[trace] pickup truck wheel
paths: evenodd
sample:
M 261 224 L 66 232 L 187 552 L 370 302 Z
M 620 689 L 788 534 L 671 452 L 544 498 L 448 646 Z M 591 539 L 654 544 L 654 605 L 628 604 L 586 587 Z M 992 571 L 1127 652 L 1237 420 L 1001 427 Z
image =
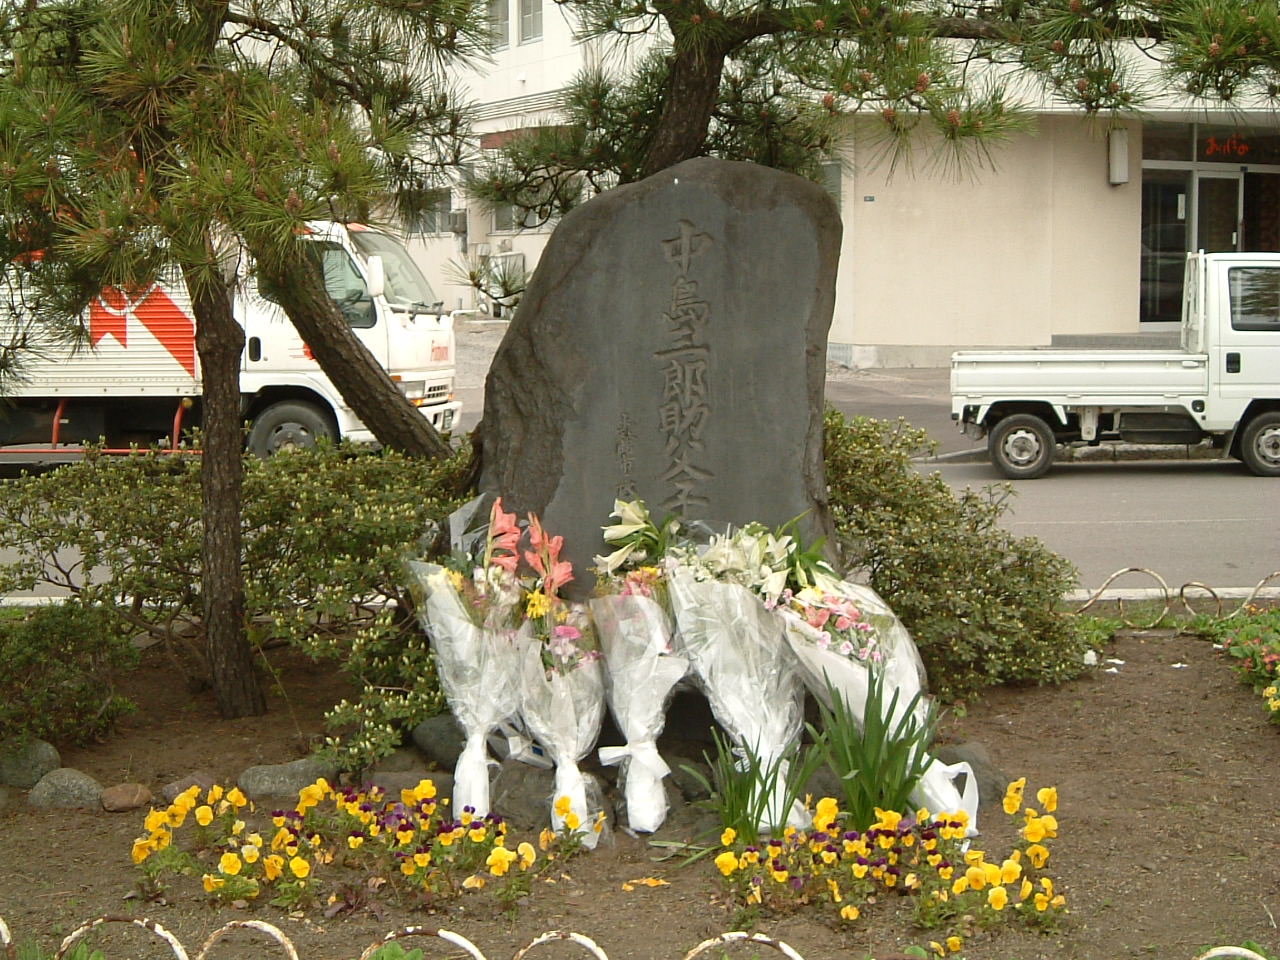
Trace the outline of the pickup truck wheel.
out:
M 1270 411 L 1254 417 L 1246 426 L 1241 438 L 1241 458 L 1252 473 L 1258 476 L 1276 477 L 1280 475 L 1280 412 Z
M 279 402 L 264 408 L 254 419 L 250 428 L 247 445 L 252 454 L 264 459 L 284 450 L 313 448 L 320 439 L 336 440 L 336 431 L 329 417 L 317 407 L 304 402 Z
M 1015 414 L 1001 419 L 990 432 L 988 448 L 991 461 L 1005 476 L 1014 479 L 1032 479 L 1044 475 L 1051 468 L 1055 451 L 1055 438 L 1048 424 L 1038 416 L 1030 414 Z

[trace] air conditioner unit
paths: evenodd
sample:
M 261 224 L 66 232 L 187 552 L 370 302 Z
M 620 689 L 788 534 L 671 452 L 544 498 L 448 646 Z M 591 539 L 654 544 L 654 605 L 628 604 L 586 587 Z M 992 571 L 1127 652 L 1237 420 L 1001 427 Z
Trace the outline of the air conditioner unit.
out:
M 498 253 L 509 253 L 512 249 L 512 243 L 510 239 L 501 239 L 498 244 Z
M 449 223 L 450 231 L 456 234 L 465 234 L 467 231 L 467 211 L 463 209 L 449 211 Z

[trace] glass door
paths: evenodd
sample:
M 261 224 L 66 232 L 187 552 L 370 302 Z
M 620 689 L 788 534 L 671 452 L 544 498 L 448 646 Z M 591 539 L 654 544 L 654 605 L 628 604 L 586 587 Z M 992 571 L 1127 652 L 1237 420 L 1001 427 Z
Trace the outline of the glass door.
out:
M 1243 195 L 1243 175 L 1238 172 L 1214 172 L 1196 173 L 1196 243 L 1193 249 L 1208 252 L 1232 252 L 1240 249 L 1242 199 Z
M 1145 322 L 1179 322 L 1181 314 L 1183 275 L 1188 248 L 1191 184 L 1192 173 L 1181 170 L 1147 170 L 1144 174 L 1142 189 L 1142 218 L 1140 276 L 1140 319 Z

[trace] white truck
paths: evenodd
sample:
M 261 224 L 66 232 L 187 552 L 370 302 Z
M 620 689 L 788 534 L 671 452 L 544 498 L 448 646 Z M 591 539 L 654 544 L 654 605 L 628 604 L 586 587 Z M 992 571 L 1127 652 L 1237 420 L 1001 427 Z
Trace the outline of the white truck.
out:
M 1007 478 L 1035 478 L 1051 469 L 1057 444 L 1097 444 L 1112 441 L 1140 444 L 1194 444 L 1207 440 L 1226 457 L 1240 458 L 1256 476 L 1280 476 L 1280 253 L 1200 253 L 1187 255 L 1180 349 L 1156 350 L 1037 349 L 957 352 L 951 358 L 952 419 L 970 436 L 987 436 L 990 460 Z
M 181 282 L 155 284 L 143 291 L 105 290 L 89 308 L 89 344 L 78 349 L 50 348 L 35 351 L 8 392 L 0 416 L 0 453 L 42 459 L 69 446 L 105 439 L 108 450 L 164 440 L 176 448 L 184 426 L 198 424 L 201 381 L 190 300 Z M 452 316 L 446 315 L 408 249 L 395 237 L 359 224 L 311 223 L 308 241 L 317 245 L 327 288 L 358 336 L 405 393 L 439 431 L 452 429 L 462 406 L 454 397 L 455 340 Z M 243 416 L 249 423 L 248 448 L 264 458 L 282 448 L 313 445 L 318 438 L 373 441 L 372 433 L 354 414 L 317 363 L 280 306 L 259 291 L 250 276 L 238 291 L 233 309 L 247 336 L 239 374 Z M 0 317 L 0 326 L 19 320 Z

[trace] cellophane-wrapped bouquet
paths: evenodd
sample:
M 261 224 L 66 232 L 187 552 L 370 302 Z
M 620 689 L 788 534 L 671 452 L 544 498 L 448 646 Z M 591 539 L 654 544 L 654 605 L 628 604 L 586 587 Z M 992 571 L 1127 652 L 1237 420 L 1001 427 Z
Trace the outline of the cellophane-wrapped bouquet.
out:
M 830 709 L 832 695 L 840 697 L 853 718 L 865 718 L 872 675 L 878 675 L 883 683 L 884 726 L 893 731 L 912 712 L 915 723 L 925 725 L 928 709 L 924 694 L 924 667 L 913 640 L 891 608 L 869 587 L 840 580 L 826 563 L 808 555 L 806 562 L 795 565 L 788 584 L 777 597 L 765 601 L 777 611 L 785 627 L 785 635 L 807 688 Z M 968 812 L 968 831 L 976 833 L 977 813 L 976 781 L 968 764 L 947 765 L 926 756 L 924 773 L 912 793 L 912 802 L 935 812 Z M 964 795 L 957 790 L 953 782 L 961 773 L 966 774 Z
M 607 698 L 613 716 L 627 743 L 599 749 L 601 764 L 621 764 L 628 821 L 632 831 L 655 832 L 665 820 L 668 807 L 663 780 L 671 771 L 656 747 L 665 723 L 665 711 L 675 684 L 687 673 L 688 659 L 673 648 L 671 623 L 664 570 L 661 565 L 670 538 L 679 530 L 673 519 L 656 526 L 642 501 L 616 501 L 613 515 L 618 522 L 604 528 L 604 539 L 615 550 L 607 556 L 597 557 L 597 595 L 590 604 L 604 658 Z
M 455 769 L 453 805 L 457 811 L 470 806 L 480 818 L 490 811 L 487 734 L 519 712 L 519 678 L 515 642 L 521 588 L 515 572 L 519 557 L 516 551 L 521 534 L 514 514 L 503 513 L 500 497 L 494 501 L 485 517 L 482 498 L 465 505 L 450 518 L 452 552 L 444 564 L 408 561 L 407 571 L 419 621 L 430 638 L 442 686 L 451 710 L 465 735 L 465 743 Z
M 560 587 L 574 579 L 571 564 L 558 558 L 564 541 L 558 536 L 547 536 L 536 516 L 528 517 L 529 548 L 523 554 L 532 575 L 523 582 L 524 621 L 519 629 L 521 712 L 525 724 L 555 763 L 555 788 L 551 806 L 551 819 L 554 830 L 582 831 L 583 845 L 593 849 L 598 841 L 603 811 L 588 801 L 586 782 L 577 764 L 592 749 L 598 736 L 604 708 L 604 679 L 599 646 L 587 606 L 569 602 L 560 595 Z
M 753 524 L 714 538 L 701 551 L 688 547 L 673 549 L 668 584 L 681 648 L 686 652 L 715 717 L 739 749 L 754 753 L 760 770 L 777 772 L 771 784 L 759 783 L 758 789 L 771 791 L 758 826 L 764 832 L 772 832 L 785 824 L 804 827 L 809 819 L 798 802 L 787 806 L 785 757 L 797 741 L 802 722 L 801 683 L 797 667 L 784 642 L 782 622 L 762 603 L 761 596 L 778 596 L 786 586 L 789 539 L 777 537 L 760 525 Z

